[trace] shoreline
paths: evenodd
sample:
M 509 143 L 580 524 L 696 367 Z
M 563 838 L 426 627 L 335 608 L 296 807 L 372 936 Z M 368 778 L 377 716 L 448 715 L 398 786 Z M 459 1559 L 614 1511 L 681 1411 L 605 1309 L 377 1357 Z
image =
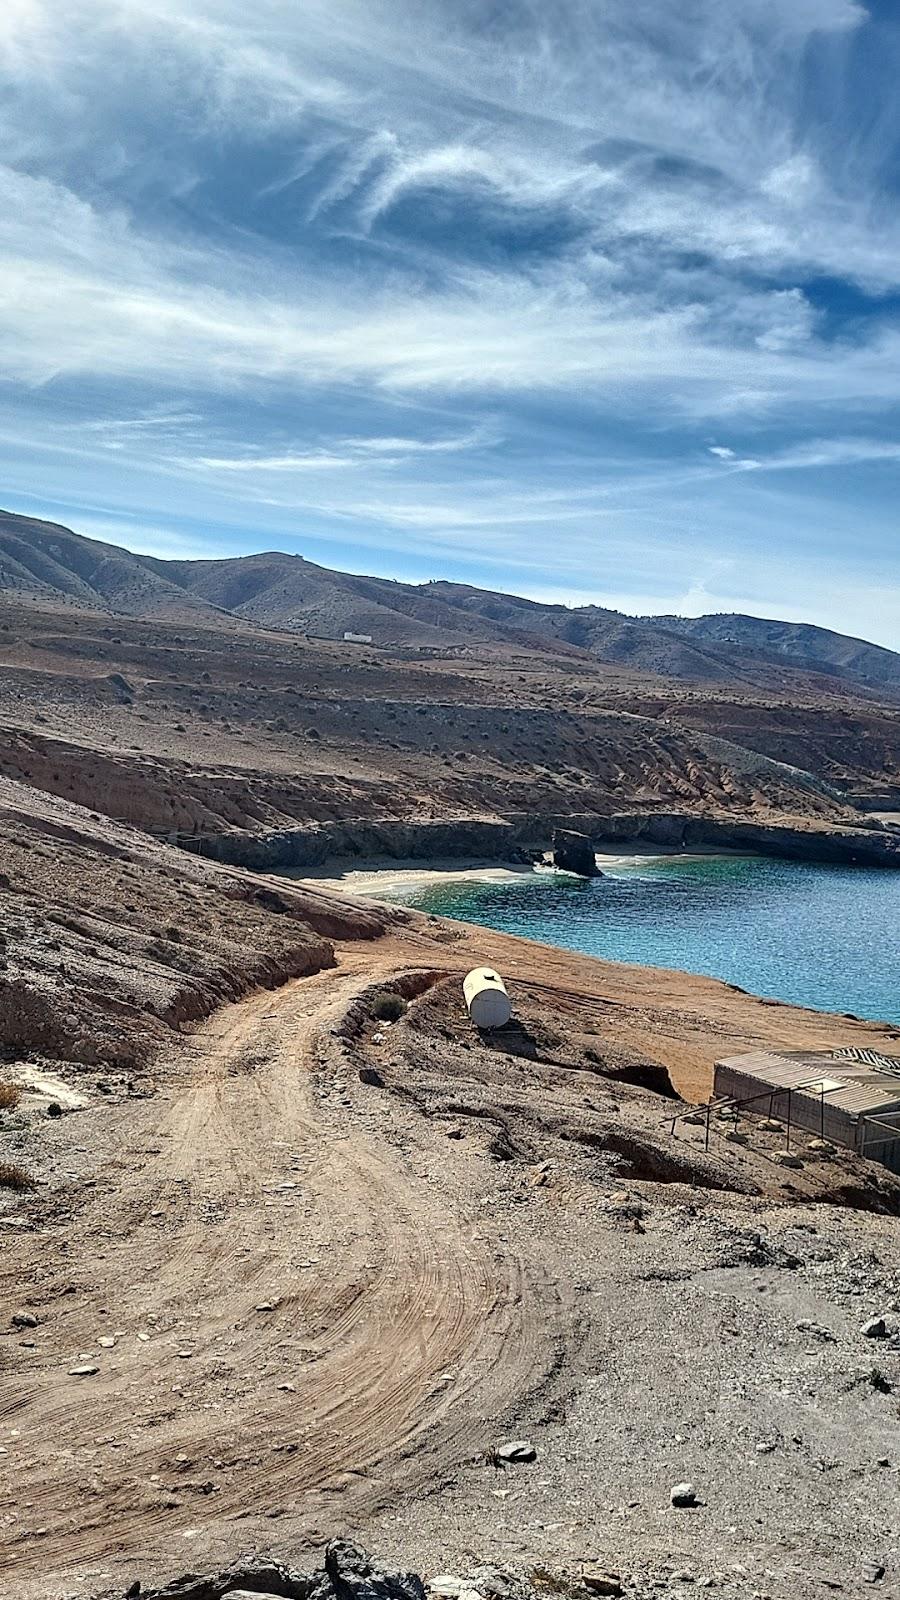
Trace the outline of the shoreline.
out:
M 289 874 L 271 874 L 277 877 L 290 877 L 291 881 L 349 896 L 375 897 L 374 890 L 379 888 L 383 892 L 414 891 L 419 885 L 423 888 L 436 884 L 468 881 L 510 883 L 533 875 L 536 869 L 527 863 L 498 864 L 478 857 L 460 866 L 459 859 L 447 858 L 433 862 L 426 866 L 412 858 L 393 860 L 389 858 L 374 858 L 361 863 L 357 862 L 340 870 L 336 861 L 317 870 L 304 870 Z
M 694 948 L 692 954 L 665 942 L 650 949 L 638 930 L 638 947 L 596 946 L 591 937 L 566 935 L 554 917 L 560 891 L 553 892 L 554 881 L 586 890 L 592 881 L 546 863 L 510 862 L 504 864 L 474 856 L 468 859 L 435 858 L 426 865 L 415 859 L 356 859 L 299 876 L 299 885 L 375 905 L 403 906 L 431 918 L 458 920 L 491 933 L 505 928 L 550 950 L 588 956 L 615 966 L 634 967 L 659 974 L 684 973 L 708 977 L 759 999 L 763 1004 L 794 1006 L 825 1015 L 834 1014 L 900 1032 L 900 1019 L 881 985 L 867 986 L 858 976 L 848 985 L 786 984 L 781 973 L 729 960 L 723 964 L 720 952 Z M 642 844 L 625 851 L 608 847 L 596 851 L 598 865 L 617 904 L 630 878 L 643 905 L 659 881 L 681 878 L 678 868 L 692 863 L 754 861 L 764 870 L 769 858 L 757 852 L 730 850 L 701 845 L 688 849 Z M 596 895 L 578 896 L 572 914 L 592 926 L 606 923 L 602 874 Z M 478 913 L 479 888 L 511 889 L 511 894 L 498 896 L 503 909 L 497 922 L 492 919 L 493 893 L 484 897 L 484 911 Z M 528 885 L 539 878 L 547 891 L 548 923 L 542 919 L 543 890 L 530 894 Z M 727 894 L 731 873 L 713 868 L 713 892 L 718 896 L 720 874 Z M 446 898 L 429 892 L 441 889 L 463 891 Z M 739 886 L 755 877 L 753 869 L 739 875 Z M 514 915 L 521 896 L 524 921 Z M 667 863 L 677 870 L 665 872 Z
M 555 867 L 550 863 L 499 863 L 476 857 L 460 863 L 459 858 L 438 858 L 426 865 L 413 858 L 395 860 L 382 856 L 341 867 L 337 861 L 317 869 L 288 874 L 272 874 L 340 894 L 378 898 L 379 893 L 390 897 L 402 893 L 413 894 L 425 888 L 459 882 L 514 883 L 533 876 L 577 876 Z M 624 869 L 654 860 L 755 859 L 756 852 L 701 845 L 688 849 L 636 843 L 629 851 L 607 847 L 594 848 L 600 872 L 612 868 Z

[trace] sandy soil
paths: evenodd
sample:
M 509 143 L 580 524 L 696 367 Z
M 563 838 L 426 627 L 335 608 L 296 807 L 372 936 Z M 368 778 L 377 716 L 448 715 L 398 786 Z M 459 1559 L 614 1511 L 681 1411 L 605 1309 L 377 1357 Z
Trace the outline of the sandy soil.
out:
M 360 897 L 400 899 L 413 896 L 433 885 L 457 882 L 511 883 L 530 877 L 535 869 L 525 866 L 504 866 L 477 860 L 461 863 L 457 861 L 437 862 L 426 868 L 420 862 L 410 861 L 387 864 L 382 860 L 350 868 L 335 874 L 334 867 L 324 869 L 319 873 L 304 872 L 296 875 L 300 882 L 329 891 Z

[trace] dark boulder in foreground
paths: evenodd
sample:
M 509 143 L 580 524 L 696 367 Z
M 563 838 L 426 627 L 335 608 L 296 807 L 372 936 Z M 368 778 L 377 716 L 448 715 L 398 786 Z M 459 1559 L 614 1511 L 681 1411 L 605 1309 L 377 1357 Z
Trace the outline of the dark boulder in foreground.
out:
M 588 878 L 598 877 L 602 875 L 597 867 L 592 841 L 587 835 L 572 831 L 558 829 L 553 834 L 552 857 L 554 865 L 563 870 Z
M 379 1567 L 365 1551 L 344 1540 L 335 1540 L 326 1547 L 324 1569 L 303 1575 L 272 1561 L 242 1560 L 220 1574 L 188 1574 L 161 1588 L 132 1587 L 129 1594 L 139 1594 L 142 1600 L 226 1600 L 230 1596 L 259 1595 L 261 1600 L 426 1600 L 422 1580 L 415 1574 L 388 1571 Z

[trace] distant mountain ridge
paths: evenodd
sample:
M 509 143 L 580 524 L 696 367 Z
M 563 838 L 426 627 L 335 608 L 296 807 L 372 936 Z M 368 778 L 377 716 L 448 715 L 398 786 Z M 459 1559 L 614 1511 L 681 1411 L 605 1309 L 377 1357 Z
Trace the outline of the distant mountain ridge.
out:
M 222 626 L 248 624 L 340 638 L 345 631 L 371 635 L 376 645 L 420 647 L 514 643 L 535 649 L 589 656 L 598 661 L 664 677 L 705 683 L 745 681 L 777 687 L 787 673 L 798 688 L 837 688 L 900 699 L 900 655 L 885 648 L 812 625 L 735 615 L 631 617 L 599 606 L 565 607 L 448 581 L 413 584 L 340 572 L 310 562 L 303 557 L 276 551 L 214 560 L 168 560 L 142 555 L 77 534 L 62 525 L 0 511 L 0 592 L 51 604 L 171 621 L 207 621 Z
M 900 690 L 900 655 L 884 647 L 811 624 L 784 622 L 738 614 L 721 613 L 692 618 L 665 616 L 649 619 L 684 636 L 715 647 L 738 650 L 749 648 L 773 661 L 780 661 L 846 677 L 875 689 L 893 685 Z

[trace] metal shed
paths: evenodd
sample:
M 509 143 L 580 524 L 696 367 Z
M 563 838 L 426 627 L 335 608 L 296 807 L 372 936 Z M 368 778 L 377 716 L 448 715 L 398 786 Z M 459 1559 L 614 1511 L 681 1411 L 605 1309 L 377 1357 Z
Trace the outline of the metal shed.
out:
M 714 1094 L 746 1105 L 747 1110 L 780 1119 L 789 1127 L 801 1127 L 900 1172 L 900 1058 L 885 1056 L 872 1050 L 838 1049 L 831 1051 L 753 1052 L 716 1061 L 714 1072 Z

